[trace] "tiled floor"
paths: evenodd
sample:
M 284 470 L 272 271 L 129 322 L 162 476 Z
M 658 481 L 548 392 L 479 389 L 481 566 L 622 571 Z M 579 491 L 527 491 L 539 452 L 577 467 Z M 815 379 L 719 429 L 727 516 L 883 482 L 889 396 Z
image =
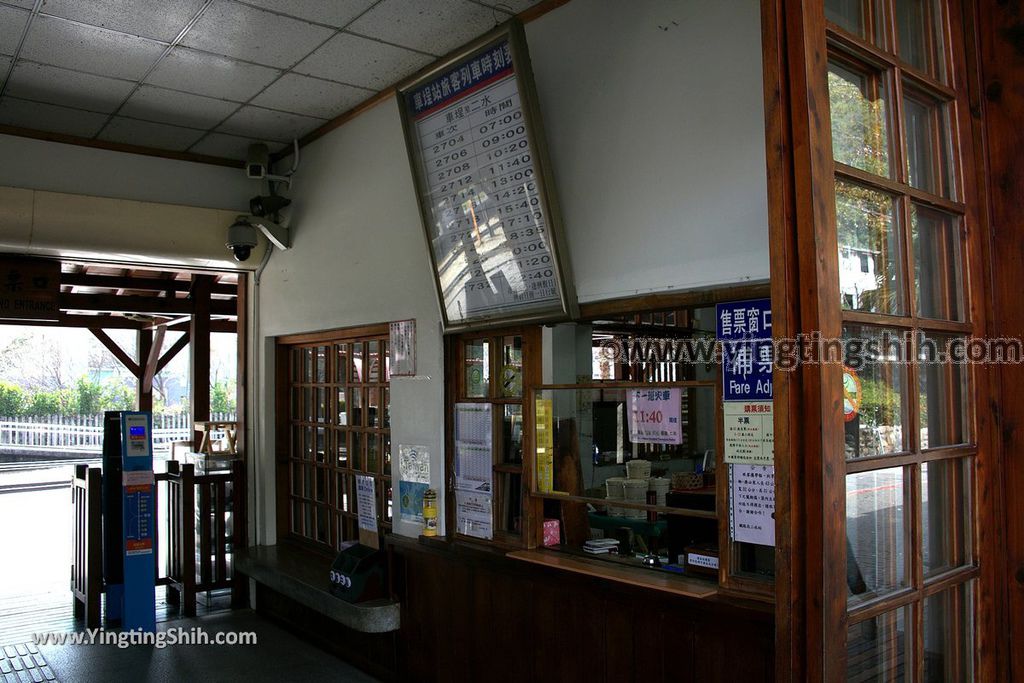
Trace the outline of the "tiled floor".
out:
M 207 683 L 226 681 L 336 681 L 348 683 L 372 683 L 376 680 L 341 660 L 317 648 L 250 610 L 238 610 L 192 619 L 173 620 L 158 625 L 158 632 L 178 627 L 185 633 L 195 633 L 192 628 L 200 628 L 212 638 L 219 632 L 250 632 L 256 634 L 257 645 L 169 645 L 161 649 L 151 645 L 134 645 L 123 649 L 114 644 L 50 645 L 9 644 L 5 650 L 19 659 L 21 670 L 15 670 L 13 656 L 1 661 L 11 662 L 11 674 L 0 674 L 3 683 L 41 683 L 54 677 L 64 683 L 106 681 L 200 681 Z

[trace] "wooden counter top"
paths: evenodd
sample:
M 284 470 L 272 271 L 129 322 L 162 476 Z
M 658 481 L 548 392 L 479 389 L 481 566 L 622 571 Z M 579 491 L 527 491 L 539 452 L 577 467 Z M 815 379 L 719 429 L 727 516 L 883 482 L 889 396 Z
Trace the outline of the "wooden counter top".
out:
M 647 569 L 617 566 L 611 563 L 573 556 L 549 550 L 520 550 L 507 553 L 509 558 L 603 579 L 624 583 L 643 588 L 662 591 L 692 598 L 704 599 L 715 596 L 718 592 L 717 586 L 709 582 L 689 577 L 672 575 Z

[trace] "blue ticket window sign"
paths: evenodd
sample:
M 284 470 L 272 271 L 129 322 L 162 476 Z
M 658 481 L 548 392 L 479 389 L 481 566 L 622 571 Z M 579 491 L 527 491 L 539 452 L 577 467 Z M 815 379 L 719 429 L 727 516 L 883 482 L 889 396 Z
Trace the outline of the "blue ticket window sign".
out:
M 722 303 L 716 305 L 716 335 L 722 346 L 723 401 L 768 401 L 773 399 L 772 378 L 774 348 L 771 339 L 772 335 L 771 304 L 770 299 L 751 300 Z
M 155 506 L 152 446 L 152 417 L 150 412 L 124 412 L 121 417 L 122 475 L 122 494 L 123 514 L 122 519 L 124 576 L 122 606 L 122 627 L 126 630 L 140 630 L 150 632 L 155 631 L 155 571 L 154 520 Z

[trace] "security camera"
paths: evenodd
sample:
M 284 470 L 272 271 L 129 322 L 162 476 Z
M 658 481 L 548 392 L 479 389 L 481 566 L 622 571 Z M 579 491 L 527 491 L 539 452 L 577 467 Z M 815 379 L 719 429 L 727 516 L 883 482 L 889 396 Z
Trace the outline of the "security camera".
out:
M 246 165 L 246 174 L 249 179 L 263 179 L 267 177 L 270 164 L 270 155 L 268 145 L 257 143 L 249 145 L 247 156 Z
M 290 249 L 290 238 L 289 229 L 262 216 L 255 216 L 239 215 L 228 229 L 227 241 L 226 246 L 231 249 L 237 261 L 244 262 L 250 257 L 252 248 L 257 245 L 257 231 L 261 232 L 273 245 L 282 250 Z
M 228 228 L 227 241 L 226 246 L 232 251 L 237 262 L 244 262 L 250 257 L 252 248 L 257 245 L 257 231 L 255 227 L 249 223 L 245 216 L 239 216 L 233 224 Z
M 250 213 L 257 217 L 262 217 L 275 213 L 291 204 L 291 200 L 282 196 L 274 195 L 265 195 L 263 196 L 257 196 L 250 199 Z

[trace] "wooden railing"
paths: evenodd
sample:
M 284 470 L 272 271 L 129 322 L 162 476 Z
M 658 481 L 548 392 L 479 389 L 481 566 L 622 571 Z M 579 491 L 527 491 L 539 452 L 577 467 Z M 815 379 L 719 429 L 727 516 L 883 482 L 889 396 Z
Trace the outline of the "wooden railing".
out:
M 76 465 L 72 484 L 72 493 L 74 517 L 73 524 L 73 554 L 71 572 L 71 588 L 74 600 L 74 613 L 76 618 L 83 619 L 86 628 L 100 627 L 100 599 L 103 586 L 102 567 L 101 473 L 99 468 L 90 468 L 86 465 Z
M 167 517 L 155 520 L 154 548 L 159 548 L 159 535 L 167 534 L 167 566 L 156 563 L 155 584 L 168 588 L 168 602 L 177 605 L 186 616 L 196 616 L 196 595 L 205 591 L 230 588 L 232 606 L 244 606 L 247 600 L 247 581 L 234 581 L 233 558 L 235 550 L 246 547 L 246 486 L 244 461 L 233 461 L 230 472 L 196 475 L 194 465 L 173 461 L 167 462 L 167 472 L 155 474 L 154 510 L 161 511 L 159 496 L 167 495 Z M 102 537 L 100 517 L 101 469 L 78 465 L 73 483 L 74 527 L 72 578 L 76 617 L 85 616 L 87 629 L 99 625 L 100 595 L 103 590 L 102 567 Z M 166 494 L 161 494 L 162 482 L 166 487 Z

